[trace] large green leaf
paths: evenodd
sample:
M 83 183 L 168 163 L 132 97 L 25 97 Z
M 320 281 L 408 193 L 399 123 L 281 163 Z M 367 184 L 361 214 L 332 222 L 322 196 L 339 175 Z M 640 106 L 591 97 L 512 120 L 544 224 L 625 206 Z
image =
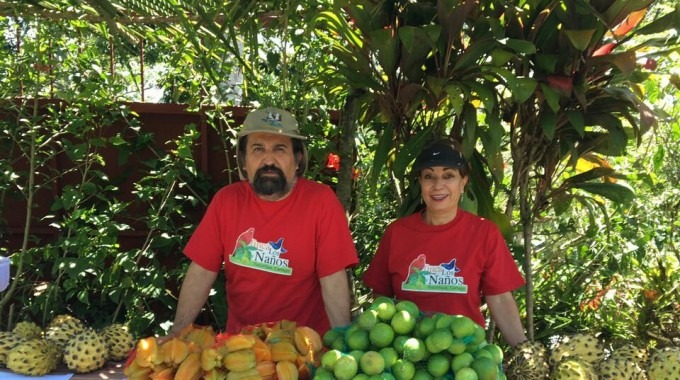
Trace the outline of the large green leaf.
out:
M 635 192 L 629 187 L 624 185 L 611 183 L 574 183 L 571 187 L 583 190 L 593 194 L 599 195 L 619 204 L 627 204 L 635 198 Z
M 399 39 L 394 34 L 394 29 L 379 29 L 381 30 L 374 31 L 370 33 L 371 46 L 376 50 L 377 54 L 376 54 L 378 62 L 386 73 L 392 73 L 396 70 L 399 57 Z
M 369 178 L 369 188 L 371 192 L 374 192 L 377 186 L 377 182 L 381 171 L 387 162 L 390 152 L 393 148 L 393 139 L 394 129 L 391 124 L 381 124 L 384 128 L 374 155 L 371 171 L 371 174 Z

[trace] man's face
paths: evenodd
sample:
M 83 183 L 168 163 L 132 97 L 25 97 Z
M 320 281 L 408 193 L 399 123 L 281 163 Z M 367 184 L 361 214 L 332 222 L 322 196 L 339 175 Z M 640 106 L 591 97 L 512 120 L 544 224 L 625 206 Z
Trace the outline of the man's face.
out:
M 293 153 L 292 141 L 290 137 L 275 134 L 258 132 L 248 135 L 245 151 L 245 160 L 244 164 L 249 180 L 257 194 L 268 200 L 278 200 L 287 195 L 295 181 L 299 158 Z

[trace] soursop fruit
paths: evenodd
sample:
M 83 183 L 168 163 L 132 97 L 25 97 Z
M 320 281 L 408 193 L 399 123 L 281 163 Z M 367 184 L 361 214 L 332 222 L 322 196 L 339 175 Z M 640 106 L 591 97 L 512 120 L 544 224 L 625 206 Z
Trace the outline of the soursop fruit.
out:
M 647 349 L 628 344 L 620 347 L 616 349 L 611 353 L 610 358 L 613 359 L 620 359 L 626 361 L 632 361 L 638 364 L 642 368 L 646 368 L 649 359 L 649 355 Z
M 115 361 L 119 361 L 126 358 L 132 349 L 134 349 L 136 342 L 132 334 L 128 331 L 127 327 L 121 324 L 113 324 L 104 328 L 100 331 L 100 335 L 104 338 L 108 351 L 109 359 Z
M 55 356 L 54 346 L 43 339 L 32 339 L 19 344 L 10 351 L 7 355 L 7 368 L 17 373 L 32 376 L 43 376 L 55 370 L 59 361 Z
M 642 368 L 636 361 L 620 359 L 614 357 L 610 357 L 600 363 L 598 369 L 599 379 L 604 380 L 645 380 L 647 379 L 645 371 Z
M 549 363 L 554 366 L 561 361 L 567 358 L 572 358 L 576 357 L 592 365 L 596 365 L 605 358 L 604 346 L 595 335 L 578 333 L 570 336 L 566 336 L 559 340 L 553 348 L 549 359 Z
M 59 315 L 52 320 L 45 330 L 45 339 L 53 342 L 62 349 L 64 348 L 67 342 L 76 336 L 76 335 L 85 330 L 86 327 L 84 323 L 75 317 L 68 315 Z
M 547 351 L 543 343 L 526 341 L 516 346 L 507 360 L 507 365 L 505 373 L 509 380 L 537 380 L 546 379 L 549 374 L 549 368 L 547 360 Z
M 24 337 L 18 336 L 12 332 L 6 331 L 0 331 L 0 366 L 5 366 L 7 362 L 7 354 L 15 347 L 26 340 Z
M 33 339 L 37 339 L 42 338 L 43 331 L 41 327 L 33 322 L 27 321 L 23 321 L 17 323 L 12 331 L 16 335 L 23 337 L 28 340 Z
M 106 363 L 108 356 L 108 352 L 105 339 L 92 329 L 88 328 L 83 331 L 67 342 L 64 348 L 63 360 L 68 368 L 78 373 L 86 373 L 103 367 Z
M 680 347 L 667 347 L 654 353 L 649 361 L 647 372 L 649 380 L 680 380 Z
M 598 380 L 597 374 L 593 366 L 589 363 L 579 358 L 566 358 L 556 364 L 550 378 L 552 380 Z

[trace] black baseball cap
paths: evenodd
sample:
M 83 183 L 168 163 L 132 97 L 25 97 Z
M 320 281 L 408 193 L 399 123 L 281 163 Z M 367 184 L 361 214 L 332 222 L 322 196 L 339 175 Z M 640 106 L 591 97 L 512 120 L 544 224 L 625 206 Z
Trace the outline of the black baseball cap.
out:
M 439 141 L 425 147 L 416 159 L 414 164 L 412 170 L 417 173 L 426 168 L 440 166 L 448 168 L 460 169 L 467 166 L 467 163 L 462 153 L 454 148 L 451 142 Z

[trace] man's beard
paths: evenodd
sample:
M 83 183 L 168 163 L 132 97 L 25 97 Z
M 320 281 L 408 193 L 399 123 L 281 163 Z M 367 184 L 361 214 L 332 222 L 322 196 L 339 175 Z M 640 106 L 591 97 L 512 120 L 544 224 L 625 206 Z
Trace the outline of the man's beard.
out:
M 253 186 L 254 190 L 257 194 L 266 196 L 278 194 L 279 195 L 283 195 L 287 194 L 290 188 L 286 180 L 284 173 L 278 168 L 272 165 L 267 165 L 257 170 L 254 177 Z M 264 176 L 265 172 L 266 174 L 275 173 L 277 176 Z

